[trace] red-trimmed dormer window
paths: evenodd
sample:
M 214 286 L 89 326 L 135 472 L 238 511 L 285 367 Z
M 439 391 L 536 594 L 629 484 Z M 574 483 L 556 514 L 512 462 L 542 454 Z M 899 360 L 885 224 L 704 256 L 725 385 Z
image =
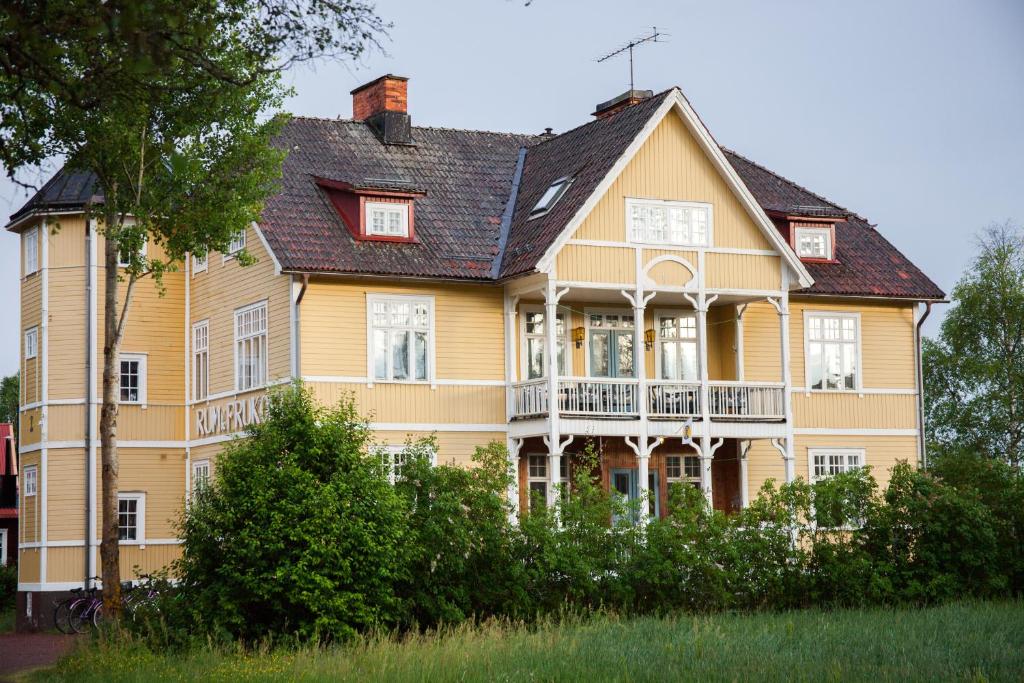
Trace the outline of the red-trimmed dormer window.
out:
M 316 182 L 326 194 L 345 225 L 356 239 L 370 241 L 415 242 L 414 201 L 426 195 L 424 191 L 401 187 L 399 183 L 375 184 L 356 184 L 317 178 Z
M 792 234 L 793 246 L 798 256 L 802 259 L 830 261 L 834 259 L 834 227 L 830 225 L 804 224 L 797 224 L 793 225 Z

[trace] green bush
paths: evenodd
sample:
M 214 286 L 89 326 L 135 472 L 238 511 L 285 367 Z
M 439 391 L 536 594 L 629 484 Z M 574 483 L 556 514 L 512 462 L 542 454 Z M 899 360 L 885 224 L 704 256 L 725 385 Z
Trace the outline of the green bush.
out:
M 18 578 L 17 566 L 13 564 L 0 566 L 0 613 L 14 607 L 16 597 Z

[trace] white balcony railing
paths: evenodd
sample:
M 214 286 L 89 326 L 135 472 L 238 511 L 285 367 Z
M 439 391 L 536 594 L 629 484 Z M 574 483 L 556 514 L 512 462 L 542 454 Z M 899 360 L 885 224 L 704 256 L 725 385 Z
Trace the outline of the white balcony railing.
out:
M 590 416 L 619 417 L 630 417 L 639 415 L 639 408 L 637 398 L 637 381 L 631 379 L 584 378 L 559 378 L 559 408 L 561 412 L 569 414 L 584 414 Z
M 709 414 L 711 418 L 723 418 L 768 420 L 785 419 L 784 389 L 785 385 L 781 383 L 755 382 L 728 382 L 719 381 L 709 383 Z
M 548 384 L 547 379 L 543 378 L 512 384 L 513 417 L 528 417 L 546 415 L 548 411 Z
M 700 384 L 692 382 L 662 381 L 648 382 L 648 415 L 653 418 L 686 418 L 697 417 L 701 416 L 700 403 Z

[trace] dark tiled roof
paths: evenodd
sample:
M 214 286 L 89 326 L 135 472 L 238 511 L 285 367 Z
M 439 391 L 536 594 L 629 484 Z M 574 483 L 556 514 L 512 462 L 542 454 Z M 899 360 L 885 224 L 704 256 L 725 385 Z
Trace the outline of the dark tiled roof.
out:
M 511 229 L 501 268 L 501 277 L 512 277 L 532 270 L 544 252 L 556 239 L 566 225 L 590 196 L 615 163 L 672 91 L 666 91 L 608 117 L 594 120 L 584 125 L 544 141 L 528 149 Z M 531 220 L 529 214 L 540 198 L 553 182 L 565 176 L 572 177 L 572 183 L 551 210 Z
M 269 198 L 260 225 L 283 270 L 492 281 L 529 273 L 672 90 L 667 91 L 603 119 L 598 119 L 557 136 L 507 134 L 435 128 L 412 128 L 415 145 L 384 145 L 365 123 L 295 117 L 285 128 L 277 142 L 287 149 L 281 192 Z M 816 283 L 803 293 L 941 299 L 944 293 L 863 218 L 733 152 L 724 149 L 727 158 L 765 211 L 847 217 L 836 225 L 836 263 L 804 263 Z M 359 187 L 412 188 L 425 194 L 415 200 L 416 244 L 355 240 L 317 183 L 317 177 Z M 61 171 L 12 217 L 12 222 L 35 208 L 61 209 L 85 205 L 96 189 L 88 174 Z M 573 184 L 548 213 L 528 221 L 529 213 L 553 180 L 570 175 Z M 499 256 L 502 228 L 520 152 L 526 149 L 520 184 L 503 253 Z
M 45 208 L 50 211 L 71 210 L 81 208 L 92 199 L 97 190 L 95 177 L 90 172 L 78 171 L 72 171 L 62 167 L 25 205 L 10 217 L 10 222 L 14 222 L 34 209 L 39 208 Z
M 288 149 L 283 171 L 282 191 L 268 200 L 260 225 L 283 270 L 393 275 L 467 279 L 489 279 L 496 254 L 502 215 L 508 200 L 519 149 L 540 139 L 536 136 L 413 127 L 414 145 L 383 145 L 367 125 L 354 121 L 295 118 L 286 126 L 277 143 Z M 360 186 L 412 186 L 426 194 L 415 202 L 416 244 L 355 240 L 317 184 L 316 176 Z
M 820 215 L 844 216 L 848 219 L 835 224 L 835 263 L 804 262 L 815 283 L 811 287 L 800 291 L 804 293 L 937 299 L 945 298 L 943 291 L 878 232 L 867 220 L 832 202 L 730 150 L 723 150 L 730 163 L 761 206 L 768 211 L 809 215 L 809 208 L 821 209 Z

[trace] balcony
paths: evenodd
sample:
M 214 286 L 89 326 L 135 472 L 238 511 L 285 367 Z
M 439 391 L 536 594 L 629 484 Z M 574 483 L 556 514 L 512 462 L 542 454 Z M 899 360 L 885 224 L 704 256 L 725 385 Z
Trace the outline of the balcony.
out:
M 602 418 L 639 418 L 638 383 L 632 379 L 563 377 L 558 380 L 559 413 L 568 416 Z M 709 415 L 710 419 L 744 421 L 775 421 L 785 419 L 784 387 L 783 383 L 719 381 L 713 381 L 708 384 Z M 656 380 L 647 382 L 647 411 L 650 419 L 674 419 L 681 420 L 702 417 L 700 383 Z M 548 384 L 545 378 L 512 384 L 512 415 L 515 420 L 546 416 L 548 412 Z

